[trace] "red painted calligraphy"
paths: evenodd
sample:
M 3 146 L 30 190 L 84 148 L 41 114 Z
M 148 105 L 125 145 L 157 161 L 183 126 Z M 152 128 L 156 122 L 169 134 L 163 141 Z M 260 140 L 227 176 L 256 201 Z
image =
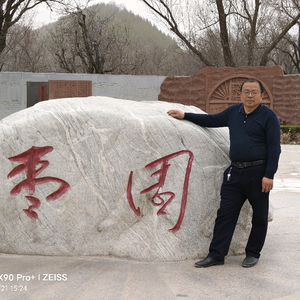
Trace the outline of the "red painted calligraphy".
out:
M 12 196 L 16 195 L 20 193 L 22 189 L 28 190 L 28 191 L 31 196 L 25 196 L 32 205 L 23 210 L 31 219 L 35 220 L 38 218 L 38 214 L 33 210 L 39 208 L 40 204 L 40 200 L 32 196 L 35 192 L 35 186 L 38 185 L 50 182 L 54 182 L 60 184 L 60 186 L 57 190 L 46 197 L 46 201 L 53 201 L 57 199 L 65 193 L 66 193 L 70 186 L 68 183 L 61 179 L 47 176 L 45 177 L 36 178 L 43 170 L 49 166 L 49 161 L 40 159 L 48 153 L 53 151 L 53 147 L 49 146 L 44 147 L 33 147 L 23 153 L 13 157 L 8 158 L 10 161 L 22 163 L 16 167 L 9 173 L 7 177 L 11 178 L 25 171 L 26 173 L 26 179 L 22 181 L 13 188 L 10 193 Z
M 152 174 L 151 177 L 158 176 L 158 182 L 140 192 L 140 194 L 144 194 L 153 190 L 157 188 L 156 192 L 152 198 L 151 201 L 154 206 L 161 206 L 156 215 L 166 215 L 165 209 L 172 201 L 175 197 L 174 193 L 170 191 L 165 192 L 161 192 L 161 190 L 164 186 L 168 170 L 170 166 L 169 161 L 174 158 L 180 155 L 187 154 L 189 155 L 189 158 L 186 170 L 181 202 L 181 207 L 179 217 L 177 222 L 173 228 L 169 230 L 174 233 L 179 230 L 183 220 L 185 212 L 187 200 L 188 188 L 189 179 L 193 160 L 194 156 L 192 152 L 187 150 L 183 150 L 169 155 L 154 161 L 144 167 L 148 170 L 161 165 L 160 169 Z M 127 198 L 129 205 L 138 217 L 141 215 L 140 208 L 135 206 L 132 195 L 132 182 L 133 172 L 131 172 L 129 178 L 127 189 Z M 167 197 L 168 199 L 166 202 L 162 197 Z

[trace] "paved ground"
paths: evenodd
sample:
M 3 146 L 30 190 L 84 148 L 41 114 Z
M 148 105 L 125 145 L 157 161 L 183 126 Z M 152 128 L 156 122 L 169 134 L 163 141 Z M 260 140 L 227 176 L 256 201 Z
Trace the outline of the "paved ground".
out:
M 23 256 L 0 254 L 0 299 L 6 299 L 39 300 L 43 299 L 86 300 L 96 299 L 113 300 L 126 299 L 130 300 L 157 299 L 166 300 L 170 299 L 221 300 L 227 299 L 246 300 L 290 300 L 300 299 L 300 151 L 300 146 L 289 146 L 282 146 L 279 170 L 276 176 L 275 187 L 271 194 L 271 202 L 274 208 L 274 220 L 270 223 L 268 235 L 260 260 L 254 268 L 247 269 L 240 266 L 244 256 L 227 257 L 225 265 L 202 269 L 193 268 L 194 261 L 186 261 L 171 263 L 145 263 L 118 259 L 95 257 L 61 257 Z

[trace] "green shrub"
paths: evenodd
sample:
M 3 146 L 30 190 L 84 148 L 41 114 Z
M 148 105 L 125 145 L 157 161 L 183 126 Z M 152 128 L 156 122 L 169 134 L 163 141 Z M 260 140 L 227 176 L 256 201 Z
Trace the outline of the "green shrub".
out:
M 281 144 L 295 144 L 299 145 L 300 143 L 300 126 L 298 125 L 281 125 Z
M 289 133 L 291 134 L 300 133 L 300 125 L 281 125 L 281 129 L 282 133 Z

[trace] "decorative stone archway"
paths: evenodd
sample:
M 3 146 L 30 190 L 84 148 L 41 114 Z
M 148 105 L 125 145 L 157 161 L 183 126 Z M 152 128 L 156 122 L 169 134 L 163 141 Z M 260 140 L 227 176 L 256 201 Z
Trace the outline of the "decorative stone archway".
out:
M 206 112 L 212 114 L 220 112 L 228 107 L 233 104 L 240 103 L 239 91 L 242 83 L 246 78 L 250 77 L 246 75 L 242 75 L 237 77 L 230 77 L 226 78 L 220 83 L 214 86 L 211 91 L 208 95 L 206 103 Z M 265 91 L 262 103 L 267 106 L 273 109 L 273 98 L 271 93 L 266 84 L 260 80 L 265 88 Z

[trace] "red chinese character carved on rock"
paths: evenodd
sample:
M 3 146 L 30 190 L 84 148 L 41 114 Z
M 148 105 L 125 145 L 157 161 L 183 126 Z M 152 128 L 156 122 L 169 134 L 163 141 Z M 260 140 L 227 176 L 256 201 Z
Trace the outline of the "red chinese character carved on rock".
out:
M 13 157 L 8 158 L 10 161 L 22 163 L 16 167 L 9 173 L 7 177 L 11 178 L 25 171 L 26 173 L 26 179 L 22 181 L 13 188 L 10 193 L 12 196 L 16 195 L 20 193 L 22 189 L 28 190 L 29 194 L 32 195 L 35 193 L 35 186 L 41 184 L 49 182 L 54 182 L 60 184 L 60 188 L 46 197 L 46 201 L 52 201 L 57 199 L 65 193 L 66 193 L 70 186 L 67 182 L 58 178 L 48 176 L 44 177 L 36 178 L 50 163 L 46 160 L 41 160 L 41 157 L 45 156 L 48 153 L 53 151 L 53 147 L 49 146 L 44 147 L 33 147 L 23 153 Z M 24 209 L 24 211 L 31 219 L 36 220 L 38 216 L 33 210 L 38 208 L 40 205 L 40 200 L 34 197 L 30 196 L 25 196 L 33 205 L 29 206 L 28 209 Z
M 164 185 L 166 178 L 167 173 L 170 166 L 169 161 L 170 160 L 180 155 L 187 154 L 189 155 L 188 165 L 187 166 L 183 188 L 180 213 L 178 220 L 174 227 L 168 231 L 174 232 L 178 231 L 182 223 L 184 217 L 187 200 L 189 178 L 191 170 L 194 154 L 190 151 L 184 150 L 169 155 L 154 161 L 145 166 L 146 169 L 151 169 L 161 164 L 161 169 L 160 169 L 152 174 L 151 177 L 158 176 L 158 182 L 146 189 L 140 192 L 140 195 L 146 193 L 155 189 L 158 189 L 151 200 L 152 204 L 156 206 L 162 206 L 157 213 L 157 215 L 166 215 L 165 208 L 171 203 L 175 196 L 174 192 L 160 192 L 160 190 Z M 133 172 L 131 172 L 129 178 L 127 189 L 127 199 L 130 206 L 137 216 L 141 216 L 140 207 L 136 208 L 132 196 L 132 182 Z M 167 201 L 164 200 L 162 196 L 167 196 L 169 197 Z M 155 201 L 157 198 L 159 202 Z

